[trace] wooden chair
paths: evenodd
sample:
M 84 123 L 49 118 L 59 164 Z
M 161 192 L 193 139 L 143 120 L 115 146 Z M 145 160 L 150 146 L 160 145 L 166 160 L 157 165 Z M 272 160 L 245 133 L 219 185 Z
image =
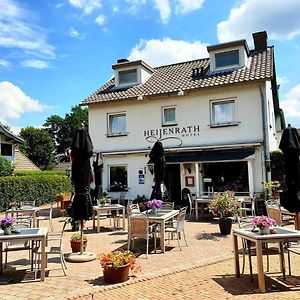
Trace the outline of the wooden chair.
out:
M 128 217 L 129 222 L 128 229 L 128 250 L 132 249 L 131 248 L 131 240 L 132 242 L 132 246 L 134 250 L 134 242 L 135 238 L 139 238 L 147 240 L 146 241 L 146 258 L 148 258 L 149 246 L 149 239 L 152 237 L 154 240 L 154 248 L 156 253 L 156 224 L 150 224 L 148 216 L 140 214 L 141 215 L 132 215 Z

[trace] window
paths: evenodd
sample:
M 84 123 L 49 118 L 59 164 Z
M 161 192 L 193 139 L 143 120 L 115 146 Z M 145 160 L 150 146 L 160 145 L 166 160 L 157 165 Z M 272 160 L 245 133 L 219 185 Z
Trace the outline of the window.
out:
M 212 125 L 217 125 L 230 124 L 235 123 L 235 103 L 234 99 L 229 101 L 224 101 L 212 102 L 211 113 L 211 121 Z
M 224 67 L 228 66 L 239 65 L 239 50 L 232 50 L 234 51 L 229 51 L 215 54 L 215 67 L 217 68 Z
M 4 156 L 12 156 L 12 144 L 1 143 L 1 155 Z
M 108 116 L 108 135 L 119 135 L 126 134 L 126 115 L 125 113 L 122 113 L 118 114 L 113 114 Z
M 164 107 L 163 110 L 163 125 L 175 125 L 176 123 L 176 108 L 174 107 Z
M 125 85 L 130 84 L 137 83 L 137 69 L 130 69 L 132 70 L 119 71 L 118 75 L 119 79 L 119 85 Z
M 121 165 L 117 166 L 110 166 L 109 169 L 109 191 L 122 191 L 127 190 L 127 166 Z

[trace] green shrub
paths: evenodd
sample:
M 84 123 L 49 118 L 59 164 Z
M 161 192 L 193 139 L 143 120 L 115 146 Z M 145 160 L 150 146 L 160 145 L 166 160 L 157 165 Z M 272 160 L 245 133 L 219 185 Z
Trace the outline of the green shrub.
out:
M 65 175 L 65 171 L 60 170 L 44 171 L 38 170 L 35 170 L 31 171 L 18 171 L 14 174 L 17 176 L 42 176 L 57 175 L 61 176 Z
M 0 176 L 7 176 L 12 175 L 14 168 L 13 164 L 8 160 L 2 156 L 0 156 Z
M 8 208 L 10 202 L 14 201 L 18 203 L 24 201 L 31 201 L 35 200 L 37 206 L 46 203 L 50 203 L 54 201 L 57 194 L 62 193 L 70 193 L 72 189 L 71 185 L 71 181 L 69 177 L 66 176 L 51 175 L 47 176 L 12 176 L 0 177 L 0 210 L 4 210 Z

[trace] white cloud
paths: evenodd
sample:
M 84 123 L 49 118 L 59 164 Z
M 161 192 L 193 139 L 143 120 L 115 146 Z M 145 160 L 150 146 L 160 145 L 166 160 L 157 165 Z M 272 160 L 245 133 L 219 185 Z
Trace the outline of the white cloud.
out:
M 104 24 L 106 19 L 104 15 L 100 14 L 95 20 L 95 24 L 96 23 L 99 25 L 103 25 Z
M 299 84 L 295 86 L 284 96 L 284 97 L 282 101 L 280 101 L 280 105 L 283 110 L 286 117 L 296 117 L 300 118 L 300 84 Z
M 168 22 L 171 15 L 171 7 L 169 1 L 170 0 L 154 0 L 155 2 L 155 7 L 159 10 L 161 19 L 163 23 L 167 23 Z
M 152 67 L 168 64 L 180 62 L 207 57 L 208 55 L 206 47 L 207 45 L 202 43 L 198 41 L 189 43 L 181 40 L 175 40 L 168 38 L 161 40 L 154 39 L 150 40 L 140 40 L 139 44 L 132 49 L 130 54 L 128 58 L 130 60 L 137 60 L 141 59 L 148 63 Z
M 25 67 L 29 67 L 39 69 L 43 69 L 48 68 L 50 67 L 48 63 L 44 61 L 33 59 L 27 59 L 29 60 L 25 60 L 21 62 L 22 66 Z
M 175 8 L 175 12 L 179 14 L 184 14 L 197 10 L 201 8 L 205 0 L 178 0 L 179 3 L 177 4 Z
M 47 107 L 38 101 L 28 96 L 17 86 L 10 82 L 6 81 L 2 81 L 0 84 L 0 108 L 1 106 L 0 115 L 0 122 L 7 123 L 12 120 L 20 119 L 23 114 L 27 112 L 41 112 Z
M 219 23 L 217 26 L 217 32 L 219 41 L 224 42 L 238 39 L 246 37 L 248 41 L 252 43 L 251 33 L 266 30 L 270 39 L 279 40 L 289 40 L 300 34 L 300 24 L 299 22 L 300 0 L 294 0 L 284 1 L 280 0 L 243 0 L 240 5 L 232 9 L 228 19 Z
M 18 49 L 24 52 L 29 50 L 34 55 L 41 55 L 47 58 L 54 58 L 55 56 L 54 47 L 47 42 L 47 36 L 44 29 L 37 25 L 35 21 L 35 15 L 22 7 L 18 4 L 11 0 L 0 0 L 0 47 L 8 48 L 14 50 Z
M 10 62 L 9 61 L 4 59 L 0 59 L 0 67 L 9 67 L 10 66 Z
M 137 13 L 139 9 L 140 9 L 142 5 L 146 4 L 146 0 L 127 0 L 125 1 L 129 4 L 130 8 L 129 6 L 129 12 L 133 13 L 133 14 Z
M 85 37 L 85 35 L 80 33 L 75 29 L 74 28 L 70 28 L 69 32 L 69 36 L 73 38 L 80 39 L 78 40 L 83 40 Z
M 101 0 L 69 0 L 69 3 L 75 7 L 83 10 L 84 14 L 89 15 L 87 14 L 91 14 L 94 10 L 101 8 L 102 6 Z

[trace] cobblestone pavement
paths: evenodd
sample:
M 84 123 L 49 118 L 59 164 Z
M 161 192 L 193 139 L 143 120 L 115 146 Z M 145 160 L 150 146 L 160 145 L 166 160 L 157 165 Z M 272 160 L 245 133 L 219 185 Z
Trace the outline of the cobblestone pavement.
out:
M 29 265 L 26 251 L 9 253 L 8 262 L 8 267 L 0 278 L 0 299 L 90 299 L 105 299 L 234 299 L 254 298 L 275 299 L 300 299 L 300 256 L 292 256 L 294 276 L 288 277 L 285 285 L 280 278 L 280 273 L 268 274 L 267 288 L 275 284 L 281 290 L 275 293 L 259 294 L 257 288 L 257 277 L 254 278 L 254 283 L 250 282 L 249 272 L 246 268 L 245 274 L 239 279 L 234 276 L 234 270 L 232 248 L 232 241 L 230 236 L 220 236 L 217 224 L 188 221 L 186 225 L 186 231 L 189 247 L 182 246 L 183 251 L 180 251 L 175 240 L 167 245 L 167 251 L 163 254 L 158 250 L 156 254 L 152 251 L 147 260 L 144 253 L 138 256 L 138 261 L 142 268 L 142 272 L 138 273 L 124 284 L 114 285 L 106 284 L 103 280 L 101 267 L 98 260 L 86 263 L 68 263 L 67 276 L 64 276 L 59 263 L 59 259 L 50 257 L 45 281 L 42 283 L 38 280 L 34 281 Z M 127 231 L 114 231 L 108 219 L 101 221 L 101 232 L 97 233 L 93 230 L 91 221 L 86 222 L 85 231 L 88 237 L 88 251 L 98 254 L 120 248 L 127 248 Z M 65 235 L 64 248 L 66 255 L 70 254 L 69 238 L 72 233 L 69 227 Z M 271 272 L 279 272 L 279 262 L 277 257 L 271 257 Z M 54 224 L 56 232 L 62 227 L 63 218 L 54 218 Z M 48 226 L 47 221 L 40 226 Z M 142 247 L 145 243 L 141 243 L 137 248 Z M 253 259 L 255 275 L 255 259 Z

